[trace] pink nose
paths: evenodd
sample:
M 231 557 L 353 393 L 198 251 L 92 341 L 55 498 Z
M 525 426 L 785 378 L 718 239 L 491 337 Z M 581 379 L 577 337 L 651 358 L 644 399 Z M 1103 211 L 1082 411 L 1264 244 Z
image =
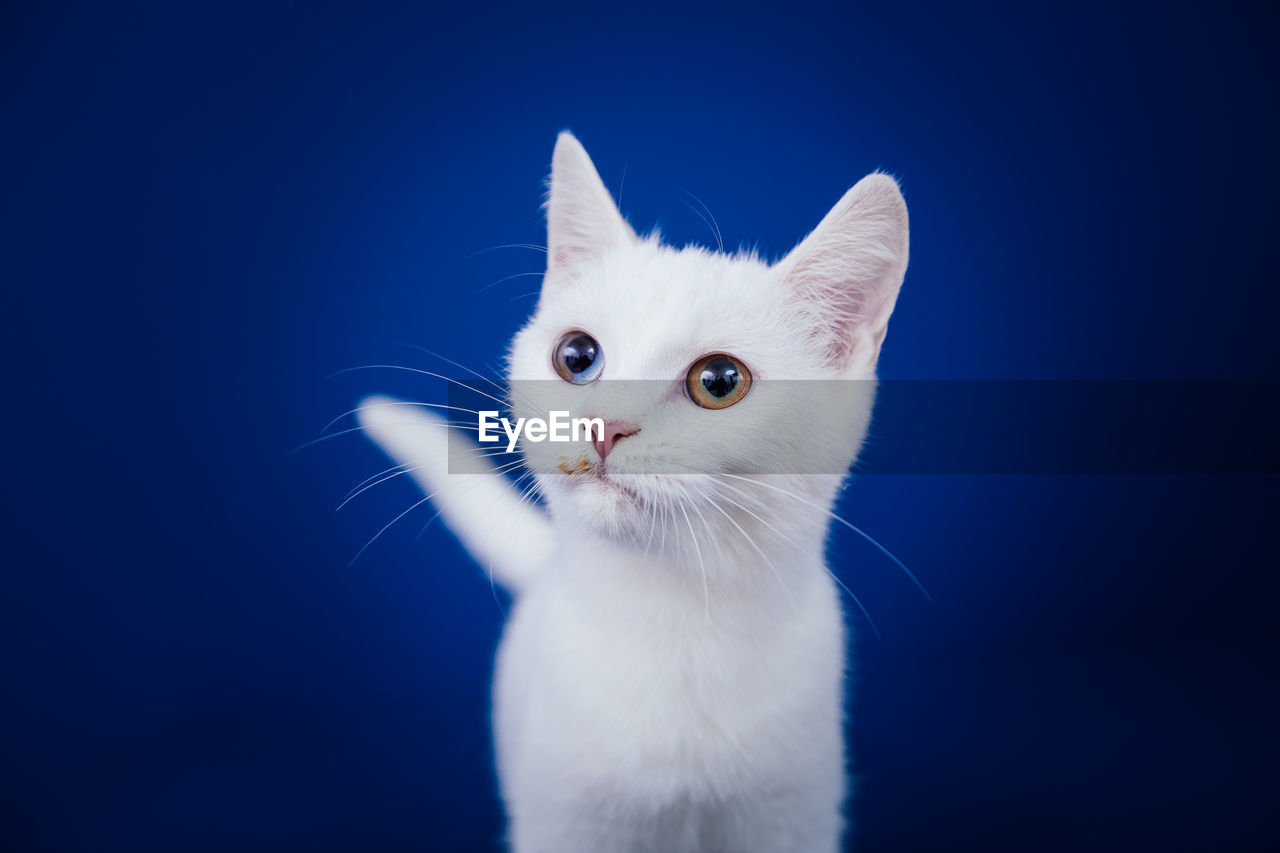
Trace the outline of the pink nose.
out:
M 595 447 L 602 461 L 607 457 L 617 443 L 624 438 L 636 434 L 641 429 L 633 424 L 617 421 L 605 421 L 603 438 L 594 441 Z

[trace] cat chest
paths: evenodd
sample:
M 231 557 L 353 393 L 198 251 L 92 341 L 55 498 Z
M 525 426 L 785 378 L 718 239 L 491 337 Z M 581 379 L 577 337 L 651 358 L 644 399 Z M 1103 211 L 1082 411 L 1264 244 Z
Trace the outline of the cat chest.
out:
M 776 622 L 697 618 L 597 619 L 567 610 L 564 601 L 530 599 L 509 626 L 504 640 L 497 695 L 497 719 L 511 730 L 507 739 L 541 755 L 536 764 L 546 761 L 564 767 L 612 769 L 668 786 L 695 778 L 727 781 L 793 767 L 797 749 L 839 750 L 839 722 L 842 704 L 843 642 L 838 611 L 809 613 L 807 618 Z

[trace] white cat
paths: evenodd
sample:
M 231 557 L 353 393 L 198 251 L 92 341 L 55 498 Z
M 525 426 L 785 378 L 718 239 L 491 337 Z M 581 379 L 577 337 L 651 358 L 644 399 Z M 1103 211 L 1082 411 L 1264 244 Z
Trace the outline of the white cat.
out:
M 548 263 L 537 312 L 514 340 L 508 365 L 517 407 L 555 406 L 607 420 L 607 432 L 567 467 L 564 444 L 523 444 L 549 511 L 523 501 L 509 479 L 491 474 L 450 474 L 445 452 L 475 455 L 477 445 L 416 405 L 377 397 L 363 402 L 360 422 L 385 451 L 414 475 L 471 555 L 515 596 L 496 663 L 493 721 L 510 847 L 517 853 L 831 853 L 841 846 L 846 769 L 842 731 L 846 641 L 837 587 L 823 560 L 830 507 L 865 434 L 870 404 L 824 409 L 809 420 L 763 390 L 771 380 L 871 380 L 908 259 L 908 212 L 895 180 L 877 172 L 856 183 L 798 247 L 772 266 L 751 255 L 672 248 L 636 235 L 624 221 L 578 140 L 563 132 L 555 147 L 548 205 Z

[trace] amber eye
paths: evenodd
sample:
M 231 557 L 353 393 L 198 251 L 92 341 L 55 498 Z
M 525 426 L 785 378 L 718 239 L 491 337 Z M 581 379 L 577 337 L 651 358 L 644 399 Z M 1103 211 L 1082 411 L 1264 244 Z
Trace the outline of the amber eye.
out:
M 597 341 L 587 333 L 580 331 L 571 331 L 562 336 L 553 351 L 552 358 L 553 367 L 563 380 L 575 384 L 586 384 L 596 379 L 602 370 L 604 361 L 602 351 Z
M 724 354 L 713 354 L 704 357 L 693 364 L 687 375 L 686 384 L 690 398 L 700 406 L 710 409 L 722 409 L 734 405 L 745 396 L 753 379 L 748 368 L 734 357 Z

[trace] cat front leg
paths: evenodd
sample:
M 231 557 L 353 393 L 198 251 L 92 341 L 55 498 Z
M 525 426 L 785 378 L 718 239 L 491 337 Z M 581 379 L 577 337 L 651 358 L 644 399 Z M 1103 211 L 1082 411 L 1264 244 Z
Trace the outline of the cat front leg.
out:
M 549 522 L 542 511 L 526 502 L 510 480 L 479 457 L 479 447 L 424 407 L 389 397 L 365 398 L 358 411 L 359 423 L 384 452 L 405 469 L 440 511 L 445 521 L 474 559 L 512 592 L 519 590 L 545 560 L 552 549 L 552 535 Z M 468 470 L 481 473 L 449 473 L 449 457 L 468 460 Z

